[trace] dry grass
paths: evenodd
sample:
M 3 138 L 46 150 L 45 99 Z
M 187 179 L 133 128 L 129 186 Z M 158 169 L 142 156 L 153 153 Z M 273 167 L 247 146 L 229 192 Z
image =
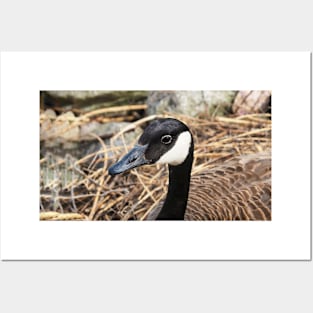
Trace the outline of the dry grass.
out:
M 147 166 L 113 177 L 108 175 L 107 170 L 110 165 L 115 162 L 133 146 L 134 142 L 127 146 L 124 140 L 125 133 L 136 128 L 144 128 L 147 122 L 158 117 L 150 116 L 135 122 L 111 138 L 111 145 L 107 147 L 99 137 L 102 147 L 102 151 L 88 155 L 75 162 L 69 157 L 56 163 L 49 162 L 48 158 L 40 160 L 41 168 L 41 220 L 75 220 L 79 219 L 94 220 L 143 220 L 150 211 L 157 206 L 160 200 L 165 196 L 167 188 L 167 167 L 162 165 Z M 228 117 L 217 117 L 213 119 L 195 118 L 178 115 L 174 116 L 186 123 L 192 131 L 195 142 L 195 159 L 192 174 L 200 172 L 205 169 L 211 168 L 226 160 L 239 155 L 271 150 L 271 122 L 269 114 L 254 114 L 234 118 Z M 66 179 L 57 174 L 43 184 L 45 167 L 51 169 L 63 167 Z M 115 146 L 116 140 L 124 142 L 124 146 Z M 48 218 L 49 214 L 53 218 Z

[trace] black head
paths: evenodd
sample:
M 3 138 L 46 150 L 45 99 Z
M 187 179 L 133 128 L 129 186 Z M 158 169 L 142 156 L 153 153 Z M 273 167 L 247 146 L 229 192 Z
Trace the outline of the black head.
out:
M 118 162 L 109 168 L 109 174 L 112 175 L 118 174 L 139 166 L 146 164 L 163 163 L 174 166 L 182 164 L 186 159 L 190 152 L 190 151 L 193 146 L 193 141 L 192 136 L 188 128 L 185 124 L 178 120 L 170 118 L 161 118 L 153 121 L 148 125 L 139 139 L 137 145 Z

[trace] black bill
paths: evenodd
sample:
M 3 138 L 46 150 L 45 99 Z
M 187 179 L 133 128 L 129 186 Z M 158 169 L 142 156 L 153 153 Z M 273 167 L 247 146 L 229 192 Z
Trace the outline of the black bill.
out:
M 145 152 L 147 148 L 148 145 L 135 145 L 133 149 L 128 152 L 122 159 L 108 169 L 108 171 L 110 175 L 114 175 L 122 173 L 129 170 L 145 164 L 149 164 L 150 162 L 145 157 Z

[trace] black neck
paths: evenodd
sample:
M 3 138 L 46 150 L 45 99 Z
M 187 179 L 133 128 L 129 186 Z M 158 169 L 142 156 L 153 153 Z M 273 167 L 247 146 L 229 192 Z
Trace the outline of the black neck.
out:
M 190 177 L 193 159 L 193 142 L 190 148 L 189 154 L 186 159 L 181 165 L 173 166 L 169 165 L 169 184 L 167 196 L 163 206 L 156 220 L 184 220 L 184 217 L 188 199 L 189 188 L 190 182 Z

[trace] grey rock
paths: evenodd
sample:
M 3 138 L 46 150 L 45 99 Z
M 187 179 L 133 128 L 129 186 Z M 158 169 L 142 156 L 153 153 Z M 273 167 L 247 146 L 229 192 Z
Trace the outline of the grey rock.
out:
M 230 110 L 233 101 L 237 92 L 235 91 L 203 91 L 199 90 L 197 91 L 151 91 L 147 99 L 148 109 L 148 114 L 161 114 L 166 112 L 183 114 L 191 116 L 196 116 L 204 112 L 210 115 L 222 113 L 226 110 Z
M 48 94 L 57 98 L 71 98 L 80 99 L 93 98 L 101 96 L 108 93 L 108 91 L 104 91 L 90 90 L 82 91 L 68 90 L 70 91 L 64 90 L 50 90 L 45 92 L 49 93 Z
M 269 112 L 271 103 L 271 91 L 265 90 L 243 90 L 239 91 L 234 101 L 232 108 L 233 113 L 237 115 L 251 114 L 258 113 L 265 113 Z

